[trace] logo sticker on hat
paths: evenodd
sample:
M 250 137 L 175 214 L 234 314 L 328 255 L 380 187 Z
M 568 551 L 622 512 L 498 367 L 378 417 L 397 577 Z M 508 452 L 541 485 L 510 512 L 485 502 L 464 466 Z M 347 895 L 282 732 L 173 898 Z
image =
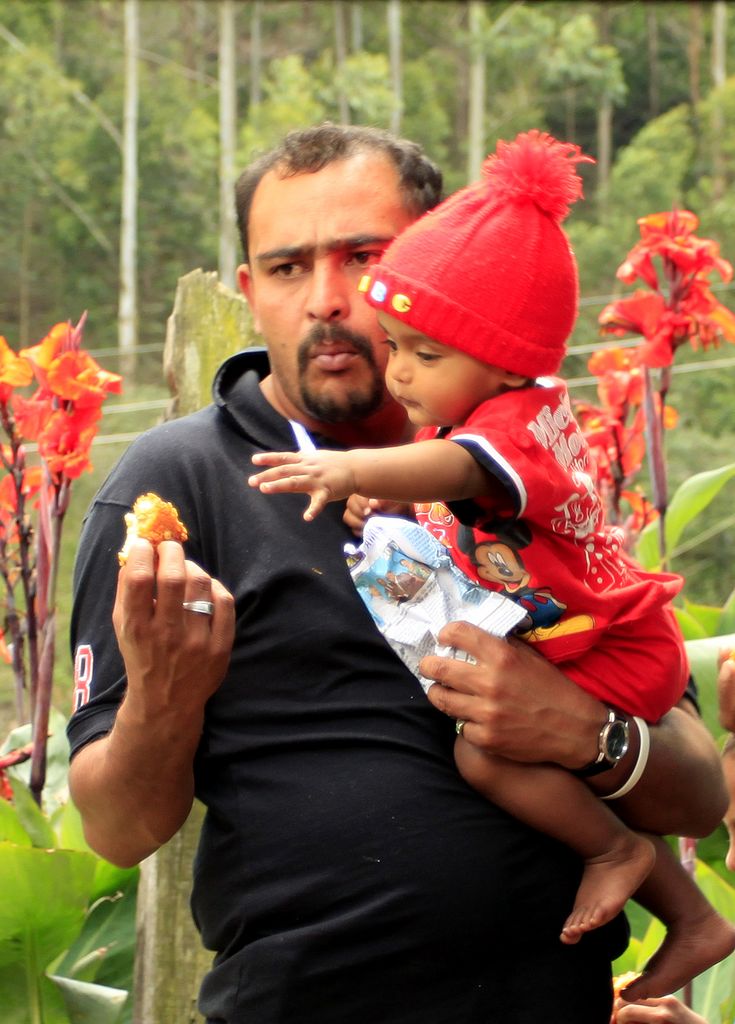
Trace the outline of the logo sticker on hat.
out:
M 369 296 L 376 302 L 382 302 L 385 300 L 387 293 L 387 288 L 385 284 L 379 281 L 376 281 L 373 286 Z
M 394 295 L 391 301 L 391 305 L 394 310 L 400 313 L 408 312 L 411 309 L 412 303 L 411 299 L 406 295 L 398 293 L 399 294 Z

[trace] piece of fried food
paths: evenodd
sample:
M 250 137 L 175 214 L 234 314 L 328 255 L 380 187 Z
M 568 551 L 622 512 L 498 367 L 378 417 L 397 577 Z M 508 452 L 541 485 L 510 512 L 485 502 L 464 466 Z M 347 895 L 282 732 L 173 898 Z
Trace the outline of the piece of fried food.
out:
M 130 513 L 124 515 L 127 532 L 123 547 L 118 554 L 118 559 L 121 566 L 126 563 L 130 546 L 134 540 L 140 538 L 148 540 L 154 547 L 164 540 L 174 540 L 182 543 L 188 539 L 188 531 L 179 518 L 178 511 L 172 503 L 163 500 L 151 491 L 136 500 Z
M 629 971 L 613 978 L 613 990 L 614 1000 L 613 1013 L 610 1024 L 616 1024 L 617 1016 L 615 1002 L 618 998 L 625 987 L 640 976 L 641 972 Z

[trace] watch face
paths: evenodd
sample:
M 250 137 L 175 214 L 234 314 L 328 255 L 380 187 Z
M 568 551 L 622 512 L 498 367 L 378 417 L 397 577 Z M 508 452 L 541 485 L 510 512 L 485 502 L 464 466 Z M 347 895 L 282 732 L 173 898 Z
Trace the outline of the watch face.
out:
M 616 761 L 621 759 L 627 751 L 629 738 L 629 732 L 627 722 L 616 720 L 608 727 L 605 743 L 607 760 Z

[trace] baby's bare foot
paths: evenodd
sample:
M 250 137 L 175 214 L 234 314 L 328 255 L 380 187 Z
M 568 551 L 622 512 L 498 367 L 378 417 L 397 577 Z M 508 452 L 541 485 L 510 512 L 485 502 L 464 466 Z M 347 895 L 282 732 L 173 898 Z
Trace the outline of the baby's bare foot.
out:
M 655 851 L 652 843 L 644 837 L 632 832 L 625 832 L 615 846 L 602 856 L 586 861 L 574 908 L 564 924 L 560 940 L 568 945 L 578 942 L 584 933 L 602 926 L 618 914 L 649 873 L 655 861 Z
M 666 936 L 660 948 L 649 961 L 643 974 L 622 990 L 622 997 L 629 1001 L 675 993 L 693 978 L 728 956 L 735 948 L 735 928 L 711 907 L 698 918 L 679 918 L 668 927 Z

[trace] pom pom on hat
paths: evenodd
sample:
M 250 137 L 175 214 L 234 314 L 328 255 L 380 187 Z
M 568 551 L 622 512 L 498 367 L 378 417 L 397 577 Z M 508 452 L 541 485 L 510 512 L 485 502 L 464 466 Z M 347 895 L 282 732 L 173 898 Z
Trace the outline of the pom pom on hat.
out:
M 492 197 L 495 202 L 503 201 L 532 202 L 541 210 L 547 213 L 558 223 L 565 219 L 573 203 L 583 196 L 582 180 L 576 172 L 575 163 L 594 163 L 594 159 L 583 154 L 579 146 L 558 141 L 547 133 L 534 130 L 518 136 L 513 143 L 498 141 L 496 153 L 486 157 L 481 171 L 492 189 Z
M 560 224 L 583 191 L 575 164 L 594 161 L 575 145 L 558 141 L 548 134 L 535 130 L 519 135 L 512 143 L 501 141 L 483 164 L 483 179 L 457 193 L 409 227 L 387 249 L 380 263 L 360 282 L 368 302 L 432 338 L 490 364 L 531 378 L 558 371 L 577 314 L 578 278 L 574 256 Z

